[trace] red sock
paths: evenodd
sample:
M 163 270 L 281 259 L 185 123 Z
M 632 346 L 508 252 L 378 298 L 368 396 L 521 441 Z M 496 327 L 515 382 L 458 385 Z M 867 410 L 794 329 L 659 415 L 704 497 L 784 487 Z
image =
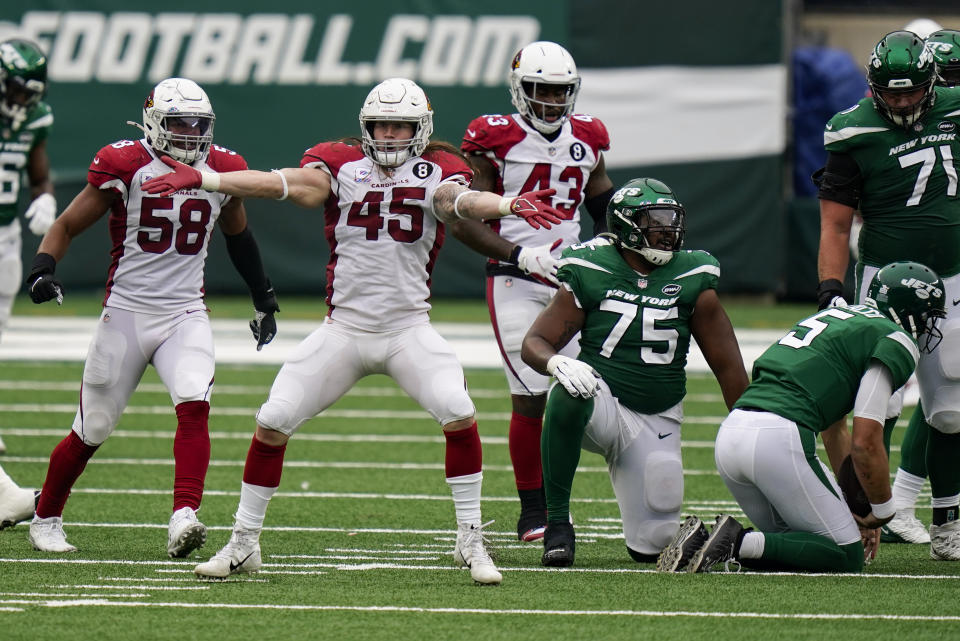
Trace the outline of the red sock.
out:
M 205 478 L 210 458 L 210 442 L 208 428 L 209 403 L 205 401 L 191 401 L 178 404 L 176 408 L 178 424 L 173 447 L 175 463 L 175 471 L 173 501 L 173 511 L 184 507 L 189 507 L 195 510 L 199 508 L 202 497 Z
M 447 478 L 463 476 L 480 472 L 482 468 L 482 449 L 476 421 L 469 428 L 450 432 L 444 431 L 444 435 L 446 439 L 445 460 L 445 473 Z
M 36 513 L 38 517 L 43 518 L 55 516 L 61 516 L 67 499 L 74 484 L 83 471 L 87 462 L 92 456 L 99 446 L 88 446 L 72 431 L 55 447 L 50 457 L 50 461 Z
M 243 477 L 243 482 L 248 484 L 271 488 L 278 487 L 281 479 L 283 462 L 286 444 L 279 446 L 272 446 L 260 441 L 254 436 L 246 458 Z
M 510 455 L 515 476 L 517 490 L 532 490 L 541 488 L 543 484 L 542 475 L 541 448 L 542 418 L 527 417 L 514 412 L 511 417 L 508 439 Z

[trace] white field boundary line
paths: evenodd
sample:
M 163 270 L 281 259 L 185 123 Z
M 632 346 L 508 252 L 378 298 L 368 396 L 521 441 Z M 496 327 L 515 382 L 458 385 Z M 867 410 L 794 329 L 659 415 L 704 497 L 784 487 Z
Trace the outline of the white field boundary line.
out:
M 334 461 L 330 462 L 314 461 L 284 461 L 284 469 L 342 469 L 365 470 L 441 471 L 445 469 L 444 463 L 400 463 L 378 462 L 354 462 Z M 149 466 L 174 466 L 174 459 L 103 458 L 93 457 L 87 464 Z M 0 457 L 1 463 L 49 463 L 49 457 L 4 456 Z M 221 460 L 215 459 L 210 461 L 209 467 L 244 467 L 245 460 Z M 483 464 L 483 472 L 513 472 L 512 466 Z M 684 470 L 685 476 L 718 476 L 717 470 Z M 598 466 L 577 467 L 577 473 L 608 473 L 607 468 Z
M 960 622 L 960 615 L 902 615 L 898 614 L 822 613 L 734 612 L 634 610 L 554 610 L 473 608 L 333 605 L 305 604 L 253 604 L 174 602 L 129 602 L 99 598 L 95 599 L 81 599 L 32 601 L 11 599 L 1 599 L 0 603 L 15 605 L 29 605 L 53 608 L 77 607 L 150 608 L 203 609 L 209 608 L 241 610 L 269 610 L 313 612 L 322 611 L 416 613 L 414 614 L 495 615 L 538 615 L 571 617 L 592 616 L 658 618 L 704 618 L 814 620 L 953 622 Z
M 148 561 L 139 561 L 120 559 L 88 559 L 59 557 L 55 558 L 0 558 L 0 563 L 34 565 L 57 564 L 82 566 L 95 565 L 112 566 L 155 567 L 157 572 L 192 574 L 197 560 L 177 561 L 154 560 Z M 345 571 L 394 570 L 424 570 L 466 572 L 466 568 L 457 567 L 451 564 L 433 565 L 395 563 L 287 563 L 265 562 L 262 567 L 271 569 L 275 573 L 284 573 L 288 570 L 333 569 Z M 960 575 L 859 573 L 860 574 L 785 572 L 757 572 L 753 571 L 727 572 L 710 572 L 715 575 L 762 577 L 800 577 L 806 579 L 851 579 L 859 582 L 865 579 L 935 581 L 951 581 L 960 580 Z M 586 568 L 582 567 L 554 568 L 538 566 L 524 567 L 498 567 L 502 572 L 601 574 L 662 574 L 653 569 L 635 567 L 627 568 Z M 245 577 L 236 581 L 241 583 L 257 579 Z

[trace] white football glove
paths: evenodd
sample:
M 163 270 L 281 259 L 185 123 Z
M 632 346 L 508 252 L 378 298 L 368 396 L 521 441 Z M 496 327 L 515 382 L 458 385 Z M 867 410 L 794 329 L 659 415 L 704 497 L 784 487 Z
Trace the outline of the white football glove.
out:
M 581 361 L 558 354 L 554 354 L 548 361 L 546 366 L 547 372 L 554 376 L 571 396 L 587 398 L 596 396 L 599 390 L 599 374 L 589 365 Z
M 828 307 L 836 307 L 843 306 L 845 307 L 849 305 L 843 296 L 833 296 L 829 302 Z
M 25 213 L 25 217 L 29 222 L 29 228 L 32 233 L 38 236 L 43 236 L 52 225 L 55 219 L 57 210 L 57 204 L 53 195 L 49 193 L 42 193 L 32 201 Z
M 533 247 L 523 247 L 519 253 L 517 260 L 518 267 L 527 274 L 555 285 L 559 286 L 559 282 L 556 276 L 559 262 L 550 253 L 562 243 L 562 239 L 558 239 L 551 245 L 545 245 Z

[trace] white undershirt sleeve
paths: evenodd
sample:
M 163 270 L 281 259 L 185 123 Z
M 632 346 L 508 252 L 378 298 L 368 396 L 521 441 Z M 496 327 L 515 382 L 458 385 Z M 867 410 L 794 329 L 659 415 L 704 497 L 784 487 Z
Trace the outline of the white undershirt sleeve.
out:
M 893 390 L 892 374 L 887 367 L 878 361 L 874 360 L 863 375 L 861 379 L 854 405 L 854 416 L 874 420 L 882 424 L 886 421 L 887 409 Z

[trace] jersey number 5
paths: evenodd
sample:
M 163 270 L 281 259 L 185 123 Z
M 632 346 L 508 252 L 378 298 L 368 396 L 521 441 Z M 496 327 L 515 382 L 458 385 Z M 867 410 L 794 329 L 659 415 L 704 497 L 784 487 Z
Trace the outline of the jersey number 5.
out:
M 174 242 L 174 223 L 170 218 L 154 214 L 156 212 L 173 210 L 173 197 L 153 198 L 144 197 L 142 201 L 137 241 L 142 250 L 149 253 L 162 254 L 173 244 L 180 255 L 195 255 L 201 250 L 207 238 L 207 225 L 211 216 L 211 205 L 207 200 L 186 199 L 180 207 L 179 218 L 180 226 L 176 233 L 176 237 Z M 194 219 L 196 213 L 198 218 Z

